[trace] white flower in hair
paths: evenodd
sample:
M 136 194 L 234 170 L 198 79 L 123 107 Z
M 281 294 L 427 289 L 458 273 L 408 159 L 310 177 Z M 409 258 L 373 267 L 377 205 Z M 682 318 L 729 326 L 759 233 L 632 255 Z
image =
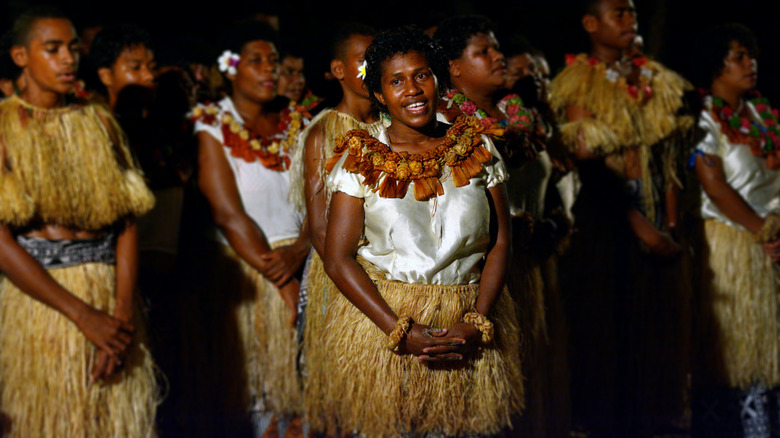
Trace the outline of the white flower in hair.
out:
M 356 77 L 360 79 L 365 80 L 367 72 L 367 62 L 365 59 L 359 68 L 357 76 Z
M 236 67 L 240 61 L 240 57 L 238 54 L 234 53 L 229 50 L 225 50 L 218 59 L 218 67 L 220 71 L 232 75 L 236 75 Z

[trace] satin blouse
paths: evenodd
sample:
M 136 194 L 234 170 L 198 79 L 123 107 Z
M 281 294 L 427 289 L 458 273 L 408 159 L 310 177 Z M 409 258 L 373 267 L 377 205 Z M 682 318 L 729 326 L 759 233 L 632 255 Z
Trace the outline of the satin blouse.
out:
M 722 159 L 724 173 L 727 184 L 733 188 L 749 205 L 759 216 L 764 217 L 770 212 L 780 208 L 780 172 L 770 170 L 763 158 L 753 155 L 748 145 L 734 144 L 721 131 L 720 123 L 714 119 L 710 110 L 712 102 L 708 96 L 698 124 L 707 134 L 697 146 L 697 150 L 704 153 L 717 156 Z M 702 190 L 700 212 L 703 219 L 715 219 L 738 229 L 745 229 L 725 216 Z M 760 122 L 761 118 L 752 104 L 748 102 L 747 106 L 752 120 Z
M 507 171 L 503 160 L 490 139 L 482 136 L 486 149 L 493 155 L 493 159 L 483 165 L 483 171 L 471 180 L 469 185 L 456 188 L 447 165 L 441 178 L 444 194 L 425 201 L 416 201 L 411 183 L 404 198 L 383 198 L 370 187 L 363 185 L 363 175 L 347 172 L 341 168 L 347 154 L 341 159 L 327 178 L 327 184 L 333 192 L 339 191 L 351 196 L 363 199 L 365 234 L 368 244 L 359 248 L 356 253 L 387 274 L 387 279 L 411 283 L 453 285 L 476 283 L 480 279 L 483 259 L 489 248 L 490 210 L 487 189 L 502 183 L 507 179 Z M 388 145 L 387 132 L 383 130 L 376 137 Z

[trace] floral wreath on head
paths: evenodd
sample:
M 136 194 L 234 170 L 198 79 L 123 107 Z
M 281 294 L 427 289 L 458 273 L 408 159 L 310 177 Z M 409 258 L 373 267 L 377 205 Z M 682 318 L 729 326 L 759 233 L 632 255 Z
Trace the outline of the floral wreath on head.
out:
M 236 75 L 236 67 L 240 60 L 240 55 L 229 50 L 225 50 L 218 58 L 218 65 L 219 71 L 232 75 Z

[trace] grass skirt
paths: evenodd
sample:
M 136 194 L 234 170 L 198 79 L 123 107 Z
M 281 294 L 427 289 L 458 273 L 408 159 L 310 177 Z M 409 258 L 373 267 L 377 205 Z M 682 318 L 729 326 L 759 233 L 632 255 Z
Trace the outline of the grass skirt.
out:
M 323 335 L 323 326 L 325 322 L 326 310 L 333 294 L 341 295 L 335 285 L 325 272 L 322 260 L 316 251 L 312 251 L 306 279 L 304 279 L 308 284 L 308 301 L 306 312 L 303 343 L 304 371 L 305 376 L 304 387 L 304 411 L 308 422 L 313 430 L 325 430 L 327 420 L 320 415 L 324 413 L 327 401 L 323 392 L 324 386 L 320 383 L 327 379 L 329 367 L 327 363 L 330 358 L 321 339 Z
M 332 294 L 327 309 L 322 341 L 329 355 L 328 368 L 319 381 L 311 381 L 310 385 L 319 385 L 326 401 L 323 411 L 310 414 L 328 421 L 326 430 L 311 430 L 331 435 L 354 432 L 370 437 L 398 436 L 404 434 L 419 436 L 429 433 L 440 433 L 448 436 L 487 435 L 498 433 L 510 425 L 512 417 L 520 413 L 523 400 L 523 387 L 519 356 L 519 334 L 514 305 L 505 289 L 498 299 L 490 316 L 495 328 L 495 338 L 492 344 L 457 366 L 428 365 L 418 362 L 413 355 L 399 355 L 381 347 L 386 335 L 341 294 Z M 385 280 L 384 275 L 368 264 L 363 264 L 381 294 L 396 314 L 409 314 L 416 322 L 440 328 L 449 327 L 462 320 L 464 314 L 473 310 L 478 290 L 478 284 L 450 286 L 414 284 Z
M 697 302 L 699 319 L 696 326 L 698 332 L 696 337 L 699 351 L 693 356 L 700 359 L 695 369 L 696 385 L 714 385 L 745 389 L 754 383 L 762 383 L 770 388 L 780 385 L 780 338 L 778 328 L 778 277 L 777 268 L 763 250 L 762 245 L 756 243 L 751 233 L 739 230 L 715 220 L 706 220 L 704 224 L 704 236 L 699 277 L 700 289 Z
M 295 328 L 288 323 L 289 311 L 277 288 L 257 271 L 241 259 L 240 261 L 244 279 L 239 283 L 240 300 L 236 310 L 237 326 L 244 353 L 244 368 L 247 374 L 247 381 L 253 410 L 268 411 L 284 416 L 293 416 L 301 411 L 301 385 L 296 366 L 297 344 Z M 274 249 L 293 242 L 291 240 L 272 243 Z M 232 257 L 239 258 L 230 249 L 225 247 Z
M 143 322 L 139 310 L 135 312 L 135 343 L 131 346 L 123 367 L 113 377 L 94 384 L 89 383 L 96 350 L 72 322 L 54 310 L 23 293 L 6 278 L 0 278 L 0 401 L 2 408 L 3 437 L 149 437 L 155 435 L 155 413 L 159 400 L 155 368 L 146 346 Z M 58 283 L 91 306 L 110 313 L 115 304 L 115 270 L 111 264 L 88 263 L 71 267 L 52 269 L 48 271 Z

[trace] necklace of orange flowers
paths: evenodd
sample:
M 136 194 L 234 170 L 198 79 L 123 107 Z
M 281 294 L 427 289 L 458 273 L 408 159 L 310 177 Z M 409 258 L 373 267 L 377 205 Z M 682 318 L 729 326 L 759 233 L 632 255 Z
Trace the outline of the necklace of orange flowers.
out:
M 455 186 L 460 187 L 468 185 L 470 179 L 481 172 L 484 164 L 492 158 L 492 154 L 484 147 L 481 135 L 502 135 L 501 128 L 484 126 L 477 118 L 463 115 L 458 117 L 448 130 L 444 140 L 436 147 L 423 153 L 393 152 L 388 145 L 371 136 L 366 130 L 352 130 L 337 139 L 334 150 L 335 154 L 326 165 L 326 169 L 329 173 L 346 152 L 347 156 L 342 166 L 345 171 L 361 174 L 364 178 L 363 185 L 374 186 L 384 173 L 385 177 L 375 190 L 382 198 L 401 198 L 405 196 L 410 183 L 414 182 L 414 192 L 416 200 L 425 200 L 435 195 L 439 196 L 445 194 L 440 180 L 445 165 L 450 168 Z
M 289 169 L 290 163 L 289 153 L 293 146 L 298 134 L 305 125 L 304 114 L 295 106 L 288 107 L 282 111 L 277 133 L 269 137 L 260 136 L 253 132 L 231 114 L 226 112 L 219 117 L 221 107 L 215 103 L 209 103 L 196 106 L 191 113 L 191 119 L 210 125 L 214 125 L 219 122 L 223 136 L 223 145 L 229 149 L 232 156 L 240 158 L 248 162 L 258 161 L 266 168 L 276 171 L 285 171 Z

